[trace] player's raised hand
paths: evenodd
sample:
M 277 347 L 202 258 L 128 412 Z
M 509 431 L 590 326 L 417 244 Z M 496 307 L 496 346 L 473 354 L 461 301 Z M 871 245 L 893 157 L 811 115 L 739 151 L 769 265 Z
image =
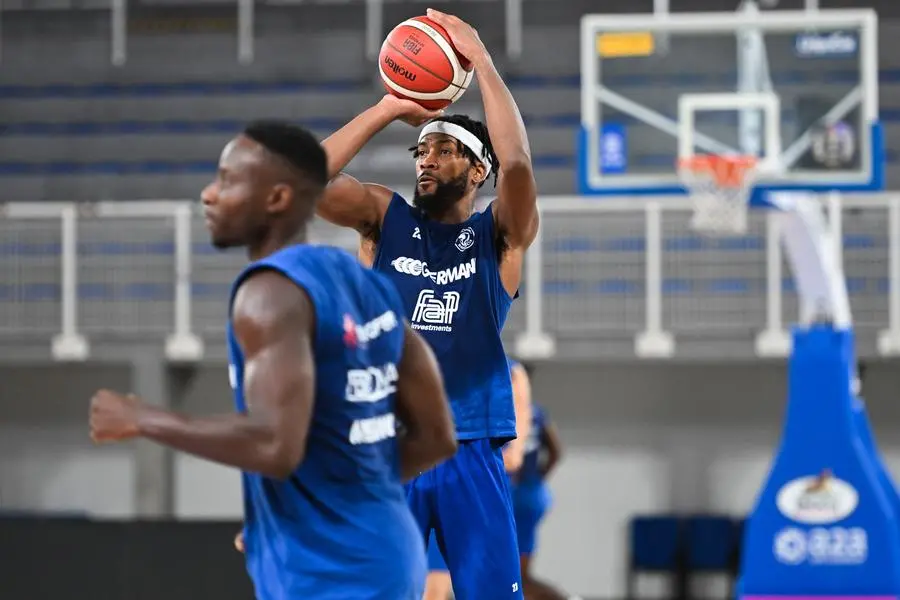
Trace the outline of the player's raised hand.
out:
M 245 553 L 245 549 L 243 533 L 242 531 L 237 533 L 234 539 L 234 546 L 237 551 L 241 553 Z
M 141 401 L 134 395 L 125 395 L 109 390 L 101 389 L 91 398 L 89 419 L 91 439 L 97 443 L 101 443 L 126 440 L 136 437 L 139 433 L 137 422 L 138 413 L 141 408 Z
M 434 21 L 445 29 L 453 45 L 459 53 L 471 62 L 476 62 L 479 57 L 487 55 L 487 51 L 477 32 L 473 27 L 454 15 L 447 14 L 437 10 L 429 8 L 426 13 L 428 18 Z
M 386 94 L 379 103 L 391 113 L 393 120 L 400 120 L 415 127 L 420 126 L 430 120 L 443 114 L 443 110 L 429 110 L 414 101 L 397 97 L 391 94 Z

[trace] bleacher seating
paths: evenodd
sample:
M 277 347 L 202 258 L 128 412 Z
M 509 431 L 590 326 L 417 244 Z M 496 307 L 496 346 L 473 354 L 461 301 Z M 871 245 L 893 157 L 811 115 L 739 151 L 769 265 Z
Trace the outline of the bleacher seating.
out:
M 637 516 L 631 520 L 629 530 L 629 556 L 626 587 L 626 600 L 635 600 L 640 597 L 638 593 L 638 577 L 644 574 L 664 575 L 670 578 L 670 592 L 669 597 L 679 599 L 686 598 L 686 577 L 684 543 L 684 528 L 681 519 L 675 515 Z
M 0 200 L 114 200 L 195 198 L 212 175 L 221 146 L 247 119 L 276 116 L 304 123 L 323 138 L 380 96 L 373 65 L 365 59 L 359 6 L 306 6 L 261 8 L 257 17 L 257 60 L 251 65 L 237 65 L 234 30 L 174 32 L 163 36 L 138 30 L 129 37 L 129 61 L 119 69 L 108 64 L 108 13 L 87 11 L 4 15 L 4 55 L 0 70 Z M 460 3 L 462 16 L 475 15 L 482 36 L 493 49 L 528 123 L 541 196 L 575 192 L 575 139 L 580 117 L 577 15 L 592 8 L 580 0 L 564 3 L 527 1 L 524 56 L 518 61 L 506 60 L 499 3 Z M 611 334 L 632 335 L 644 326 L 645 247 L 642 215 L 635 213 L 586 218 L 556 214 L 544 219 L 546 326 L 552 330 L 585 321 Z M 703 240 L 689 233 L 685 215 L 664 215 L 663 289 L 666 324 L 675 332 L 718 330 L 753 335 L 765 321 L 765 246 L 762 221 L 754 217 L 747 237 L 722 240 Z M 83 247 L 81 255 L 92 267 L 81 274 L 79 285 L 88 326 L 105 332 L 110 306 L 147 306 L 146 319 L 131 323 L 129 308 L 117 319 L 133 328 L 165 334 L 171 326 L 168 314 L 150 308 L 156 298 L 171 297 L 172 231 L 166 224 L 138 224 L 142 238 L 91 224 L 82 239 L 110 243 Z M 887 260 L 887 233 L 883 219 L 847 214 L 844 224 L 845 264 L 853 308 L 862 329 L 886 312 L 887 269 L 871 267 Z M 47 222 L 46 243 L 23 249 L 20 242 L 0 245 L 0 256 L 15 270 L 21 263 L 39 265 L 25 282 L 0 284 L 0 298 L 17 299 L 5 321 L 16 324 L 18 306 L 37 311 L 42 301 L 58 301 L 58 227 Z M 350 167 L 355 175 L 405 189 L 411 184 L 410 128 L 399 123 L 386 129 Z M 637 99 L 651 97 L 663 88 L 670 94 L 706 89 L 735 79 L 732 58 L 707 64 L 707 71 L 610 73 L 615 83 Z M 198 225 L 194 254 L 195 272 L 206 278 L 193 284 L 199 328 L 219 332 L 221 286 L 228 284 L 231 270 L 207 265 L 213 258 Z M 890 52 L 882 53 L 881 108 L 892 163 L 900 146 L 900 67 Z M 772 57 L 774 81 L 788 97 L 813 84 L 824 90 L 849 85 L 853 75 L 842 70 L 779 69 L 777 55 Z M 649 128 L 635 124 L 630 134 L 630 159 L 635 166 L 659 165 L 672 159 L 645 134 Z M 148 253 L 160 268 L 109 282 L 104 273 Z M 785 316 L 795 315 L 792 278 L 785 272 Z M 462 99 L 458 110 L 480 113 L 477 89 Z M 321 33 L 324 17 L 346 23 L 346 29 Z M 900 173 L 888 168 L 889 188 L 900 188 Z M 56 327 L 56 308 L 46 308 L 48 332 Z M 404 16 L 391 4 L 384 19 L 388 24 Z M 506 329 L 514 333 L 521 323 L 517 307 Z M 882 40 L 898 28 L 883 21 Z
M 638 581 L 640 576 L 650 574 L 667 576 L 668 597 L 680 600 L 695 597 L 693 585 L 697 576 L 714 574 L 724 576 L 729 584 L 726 598 L 734 598 L 734 592 L 739 569 L 740 551 L 743 520 L 724 515 L 700 514 L 658 514 L 634 516 L 629 524 L 629 555 L 626 588 L 626 599 L 633 600 L 643 597 L 639 590 Z
M 213 172 L 223 143 L 240 130 L 246 121 L 259 115 L 285 117 L 307 126 L 323 139 L 379 97 L 370 82 L 350 81 L 312 82 L 281 82 L 189 83 L 64 86 L 0 86 L 0 107 L 4 120 L 0 127 L 0 177 L 7 178 L 6 195 L 17 200 L 47 199 L 148 198 L 194 198 Z M 574 190 L 574 133 L 579 121 L 577 113 L 550 113 L 546 110 L 524 114 L 533 136 L 538 136 L 534 160 L 542 185 L 563 193 Z M 412 168 L 407 151 L 412 131 L 401 123 L 378 135 L 375 148 L 392 147 L 392 159 L 373 164 L 378 149 L 364 151 L 354 165 L 358 174 L 394 185 L 408 186 Z M 539 99 L 561 88 L 577 99 L 578 91 L 567 81 L 537 90 Z M 528 91 L 549 82 L 512 81 L 512 85 Z
M 365 49 L 358 31 L 309 32 L 315 26 L 300 19 L 311 7 L 266 7 L 257 17 L 257 60 L 252 66 L 236 65 L 234 31 L 175 32 L 164 36 L 138 32 L 129 38 L 129 62 L 119 70 L 109 65 L 104 36 L 94 36 L 106 15 L 78 14 L 47 32 L 25 16 L 13 14 L 3 46 L 21 49 L 0 67 L 0 172 L 5 200 L 63 200 L 194 198 L 210 177 L 221 145 L 247 121 L 261 116 L 285 118 L 305 124 L 323 138 L 378 98 L 381 92 L 373 63 L 363 59 Z M 544 195 L 573 193 L 576 189 L 576 134 L 580 116 L 578 44 L 574 13 L 569 27 L 526 20 L 524 56 L 516 62 L 504 59 L 502 29 L 493 3 L 461 3 L 481 21 L 499 25 L 482 28 L 482 36 L 497 50 L 496 55 L 528 123 L 540 191 Z M 722 89 L 735 80 L 733 48 L 723 48 L 721 61 L 705 60 L 703 70 L 671 72 L 649 63 L 640 70 L 608 64 L 608 83 L 636 100 L 653 104 L 663 89 L 667 98 L 685 92 Z M 815 60 L 797 68 L 788 58 L 784 39 L 770 51 L 774 81 L 787 107 L 813 85 L 819 94 L 848 89 L 857 74 L 843 69 L 825 69 Z M 356 175 L 394 186 L 408 187 L 411 167 L 404 149 L 410 144 L 410 128 L 399 124 L 384 131 L 351 167 Z M 673 159 L 675 139 L 667 149 L 651 129 L 606 109 L 606 115 L 629 123 L 629 161 L 637 168 L 670 165 Z M 900 148 L 900 72 L 886 54 L 882 72 L 882 111 L 889 148 Z M 340 11 L 342 22 L 361 26 L 360 17 L 341 4 L 317 11 Z M 459 102 L 458 110 L 480 114 L 476 89 Z M 704 124 L 711 133 L 727 132 L 726 121 L 735 117 L 725 113 Z M 687 65 L 698 50 L 686 45 L 682 50 Z M 900 186 L 900 175 L 888 169 L 889 186 Z M 27 35 L 39 31 L 43 34 L 40 45 Z M 794 115 L 788 109 L 784 125 L 790 128 Z M 779 70 L 779 55 L 792 68 Z M 548 3 L 532 2 L 530 10 Z M 33 60 L 22 60 L 31 51 Z
M 5 196 L 17 200 L 114 198 L 118 199 L 194 197 L 213 171 L 220 147 L 248 120 L 260 115 L 289 118 L 325 137 L 378 97 L 370 83 L 357 81 L 291 82 L 239 82 L 223 84 L 210 82 L 23 86 L 0 86 L 0 177 L 4 178 Z M 534 149 L 534 160 L 541 192 L 549 195 L 575 192 L 575 138 L 579 122 L 577 77 L 552 77 L 509 78 L 511 87 L 520 101 Z M 356 164 L 360 174 L 394 185 L 408 185 L 410 164 L 404 151 L 409 143 L 410 130 L 401 125 L 387 129 L 376 140 L 375 149 L 362 154 Z M 659 166 L 671 161 L 671 155 L 642 142 L 641 132 L 650 128 L 634 122 L 632 163 L 644 167 Z M 881 110 L 891 143 L 900 117 L 900 107 Z M 640 99 L 640 89 L 662 84 L 678 90 L 672 82 L 648 78 L 628 80 Z M 888 97 L 896 85 L 900 91 L 900 70 L 881 72 Z M 397 159 L 374 161 L 383 147 L 391 147 Z M 898 154 L 889 148 L 888 163 L 896 163 Z M 709 118 L 727 122 L 735 117 L 726 114 Z M 694 85 L 703 85 L 703 76 L 693 75 Z M 803 74 L 793 74 L 791 81 L 804 82 Z M 837 79 L 846 74 L 837 72 L 830 74 Z M 789 123 L 793 116 L 788 110 L 785 119 Z

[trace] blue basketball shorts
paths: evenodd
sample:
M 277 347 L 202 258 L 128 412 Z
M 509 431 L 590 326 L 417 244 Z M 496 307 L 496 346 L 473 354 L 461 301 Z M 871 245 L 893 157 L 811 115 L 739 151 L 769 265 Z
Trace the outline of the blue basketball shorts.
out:
M 429 572 L 436 571 L 448 571 L 448 568 L 438 545 L 435 539 L 434 531 L 432 531 L 427 542 L 427 567 Z
M 427 541 L 431 534 L 443 557 L 450 575 L 456 600 L 506 600 L 523 598 L 518 545 L 508 479 L 504 466 L 500 445 L 488 439 L 460 440 L 457 454 L 435 468 L 417 477 L 406 485 L 408 503 Z
M 539 526 L 551 504 L 549 489 L 543 484 L 532 486 L 519 486 L 512 489 L 514 515 L 516 525 L 519 550 L 520 554 L 529 556 L 535 552 L 537 533 Z

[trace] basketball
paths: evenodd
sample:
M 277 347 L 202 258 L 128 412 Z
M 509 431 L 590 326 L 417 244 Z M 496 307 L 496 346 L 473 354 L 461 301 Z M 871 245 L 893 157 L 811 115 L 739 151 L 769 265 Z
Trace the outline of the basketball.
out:
M 389 33 L 382 46 L 379 57 L 379 69 L 384 86 L 387 92 L 398 97 L 412 100 L 430 110 L 442 109 L 459 99 L 466 90 L 473 77 L 472 65 L 456 51 L 445 31 L 441 26 L 425 16 L 420 16 L 403 21 Z

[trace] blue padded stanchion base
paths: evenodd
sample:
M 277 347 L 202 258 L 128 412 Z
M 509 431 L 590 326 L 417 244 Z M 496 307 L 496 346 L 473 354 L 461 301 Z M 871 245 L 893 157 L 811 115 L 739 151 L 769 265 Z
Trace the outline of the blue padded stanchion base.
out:
M 746 600 L 833 598 L 852 599 L 897 598 L 900 594 L 900 528 L 897 521 L 897 493 L 877 453 L 862 405 L 851 391 L 851 369 L 855 364 L 853 332 L 817 324 L 809 329 L 795 329 L 789 368 L 788 400 L 782 439 L 771 470 L 745 528 L 740 597 Z

